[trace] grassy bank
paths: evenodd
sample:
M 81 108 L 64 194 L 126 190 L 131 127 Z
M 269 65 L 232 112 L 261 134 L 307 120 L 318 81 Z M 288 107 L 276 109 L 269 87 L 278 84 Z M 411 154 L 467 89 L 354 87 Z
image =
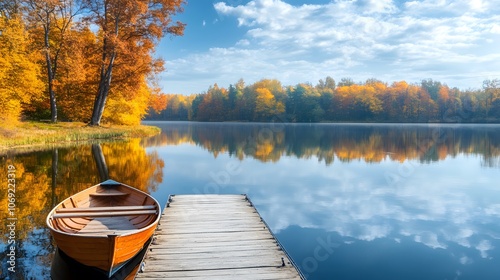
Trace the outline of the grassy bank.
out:
M 88 126 L 84 123 L 74 122 L 47 123 L 39 122 L 23 122 L 11 127 L 0 127 L 0 149 L 3 150 L 11 148 L 44 145 L 59 143 L 71 142 L 88 141 L 102 139 L 109 139 L 132 138 L 152 136 L 157 134 L 161 131 L 158 127 L 141 125 L 135 126 L 110 126 L 92 127 Z

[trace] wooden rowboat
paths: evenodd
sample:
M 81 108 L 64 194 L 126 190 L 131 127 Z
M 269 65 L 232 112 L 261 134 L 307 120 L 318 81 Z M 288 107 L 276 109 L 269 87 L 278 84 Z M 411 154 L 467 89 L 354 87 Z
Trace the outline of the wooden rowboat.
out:
M 47 218 L 47 224 L 54 239 L 59 249 L 67 255 L 82 264 L 103 270 L 110 276 L 130 259 L 142 250 L 145 244 L 153 234 L 160 219 L 160 207 L 158 202 L 148 194 L 127 185 L 112 180 L 108 180 L 78 193 L 66 199 L 56 206 L 49 214 Z

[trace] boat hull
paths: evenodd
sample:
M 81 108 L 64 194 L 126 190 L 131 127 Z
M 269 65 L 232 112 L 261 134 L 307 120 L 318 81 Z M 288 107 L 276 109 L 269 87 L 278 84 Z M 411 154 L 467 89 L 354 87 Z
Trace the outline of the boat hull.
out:
M 142 261 L 147 251 L 147 246 L 152 241 L 149 239 L 146 244 L 146 245 L 138 254 L 128 261 L 121 267 L 110 277 L 105 271 L 92 267 L 81 264 L 68 256 L 61 250 L 57 249 L 54 256 L 51 267 L 51 276 L 52 280 L 65 280 L 69 279 L 76 280 L 82 279 L 105 280 L 133 280 L 140 269 Z

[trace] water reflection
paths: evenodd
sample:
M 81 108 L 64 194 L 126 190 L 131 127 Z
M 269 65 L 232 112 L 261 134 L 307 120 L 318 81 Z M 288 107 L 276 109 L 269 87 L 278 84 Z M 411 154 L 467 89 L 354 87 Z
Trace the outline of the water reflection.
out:
M 278 127 L 267 124 L 226 124 L 168 123 L 163 126 L 164 134 L 147 142 L 151 150 L 156 150 L 165 158 L 168 170 L 169 193 L 248 193 L 265 219 L 309 279 L 500 279 L 500 191 L 499 187 L 500 126 L 403 125 L 288 125 Z M 202 150 L 211 152 L 212 158 L 205 157 Z M 233 166 L 230 170 L 242 170 L 231 174 L 227 166 Z
M 461 154 L 469 154 L 481 156 L 483 166 L 492 167 L 500 167 L 500 125 L 427 125 L 327 124 L 264 124 L 216 123 L 150 122 L 162 128 L 163 133 L 146 141 L 146 146 L 177 145 L 183 143 L 191 143 L 202 147 L 216 156 L 221 153 L 227 153 L 240 159 L 252 157 L 264 162 L 278 162 L 282 157 L 293 156 L 303 159 L 314 157 L 328 165 L 337 160 L 348 162 L 355 160 L 362 160 L 369 163 L 378 163 L 386 159 L 395 161 L 416 160 L 423 162 L 431 162 L 438 161 Z
M 126 142 L 121 142 L 87 145 L 68 148 L 55 148 L 51 150 L 26 153 L 11 153 L 1 158 L 1 174 L 7 174 L 8 165 L 14 165 L 16 169 L 16 235 L 17 261 L 15 277 L 10 279 L 50 279 L 49 269 L 54 249 L 54 245 L 45 224 L 46 214 L 58 203 L 67 197 L 101 181 L 103 176 L 108 175 L 112 178 L 118 178 L 125 183 L 147 192 L 156 190 L 163 177 L 163 161 L 155 152 L 147 153 L 140 143 L 140 138 Z M 0 219 L 4 221 L 9 217 L 7 207 L 8 201 L 7 188 L 0 188 Z M 7 254 L 7 235 L 2 235 L 1 251 Z M 7 264 L 3 261 L 2 266 L 1 279 L 12 275 L 7 272 Z M 3 233 L 7 233 L 7 224 L 5 221 L 0 227 Z
M 164 205 L 169 194 L 194 193 L 247 193 L 269 225 L 309 279 L 500 279 L 500 188 L 500 125 L 428 125 L 240 124 L 232 123 L 220 124 L 167 122 L 154 124 L 163 127 L 162 135 L 148 139 L 77 146 L 25 153 L 11 153 L 1 159 L 1 173 L 7 175 L 8 164 L 15 164 L 17 171 L 17 206 L 19 251 L 19 271 L 15 279 L 48 279 L 54 247 L 45 226 L 45 215 L 61 200 L 109 176 L 151 193 Z M 6 188 L 0 188 L 1 205 L 6 205 Z M 0 218 L 5 221 L 7 208 L 1 207 Z M 6 264 L 2 263 L 1 279 L 7 275 Z M 1 250 L 6 252 L 5 235 Z M 5 222 L 0 227 L 5 232 Z

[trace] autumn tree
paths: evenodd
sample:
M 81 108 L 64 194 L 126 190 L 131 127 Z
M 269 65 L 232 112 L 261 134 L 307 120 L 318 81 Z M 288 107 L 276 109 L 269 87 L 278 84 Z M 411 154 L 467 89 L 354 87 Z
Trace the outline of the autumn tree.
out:
M 334 105 L 335 116 L 337 120 L 350 120 L 353 118 L 354 94 L 351 92 L 355 89 L 352 86 L 355 84 L 344 85 L 344 83 L 339 83 L 335 93 L 333 101 Z
M 255 103 L 253 120 L 260 121 L 264 120 L 268 121 L 274 116 L 280 115 L 285 112 L 285 103 L 287 97 L 283 89 L 281 82 L 275 79 L 263 79 L 256 82 L 248 87 L 248 91 L 255 97 Z
M 68 34 L 66 42 L 67 46 L 72 51 L 66 51 L 61 53 L 60 62 L 58 68 L 57 86 L 59 118 L 64 120 L 85 122 L 89 122 L 89 113 L 92 109 L 94 99 L 93 97 L 97 88 L 98 63 L 97 44 L 97 36 L 86 26 L 78 28 L 72 28 Z
M 33 98 L 37 98 L 40 94 L 43 84 L 39 78 L 40 70 L 38 66 L 35 62 L 38 58 L 36 53 L 29 52 L 29 45 L 32 43 L 25 29 L 24 24 L 19 14 L 14 12 L 6 13 L 2 11 L 0 14 L 0 113 L 0 119 L 3 124 L 10 124 L 19 120 L 21 116 L 23 107 L 30 103 Z
M 182 35 L 185 25 L 179 22 L 172 23 L 172 16 L 181 10 L 184 0 L 150 0 L 146 1 L 132 0 L 83 0 L 87 6 L 89 13 L 86 20 L 99 28 L 101 53 L 100 64 L 100 72 L 90 125 L 100 125 L 107 99 L 110 92 L 114 67 L 119 63 L 125 67 L 135 67 L 130 61 L 140 62 L 142 58 L 151 56 L 155 45 L 165 34 Z M 128 58 L 135 57 L 135 59 L 126 60 Z M 134 47 L 131 51 L 130 47 Z
M 159 93 L 160 94 L 154 94 L 150 96 L 149 101 L 149 108 L 155 112 L 158 113 L 167 108 L 168 103 L 168 99 L 167 95 Z
M 206 121 L 224 121 L 227 117 L 226 110 L 228 102 L 228 93 L 226 89 L 219 87 L 217 83 L 212 86 L 210 86 L 207 92 L 199 104 L 197 108 L 197 120 Z
M 272 117 L 281 114 L 286 110 L 282 102 L 277 102 L 275 97 L 268 88 L 256 88 L 256 95 L 255 120 L 260 121 L 269 121 Z
M 41 36 L 36 36 L 44 43 L 37 44 L 38 48 L 43 51 L 45 63 L 47 82 L 47 90 L 49 95 L 51 116 L 51 122 L 57 122 L 57 105 L 55 89 L 55 85 L 58 73 L 58 67 L 60 58 L 63 52 L 70 50 L 67 48 L 67 35 L 72 25 L 74 17 L 81 11 L 82 7 L 79 0 L 25 0 L 25 5 L 28 10 L 28 16 L 32 30 L 30 31 L 35 34 L 39 31 Z
M 358 101 L 360 105 L 364 110 L 365 115 L 365 119 L 372 120 L 376 119 L 382 110 L 383 110 L 381 98 L 382 94 L 387 91 L 387 85 L 379 80 L 374 79 L 370 79 L 366 81 L 365 85 L 363 85 L 361 94 L 358 97 Z
M 21 6 L 20 0 L 0 0 L 0 13 L 2 17 L 7 18 L 11 18 L 15 16 L 20 16 L 21 14 L 21 10 L 20 12 Z

